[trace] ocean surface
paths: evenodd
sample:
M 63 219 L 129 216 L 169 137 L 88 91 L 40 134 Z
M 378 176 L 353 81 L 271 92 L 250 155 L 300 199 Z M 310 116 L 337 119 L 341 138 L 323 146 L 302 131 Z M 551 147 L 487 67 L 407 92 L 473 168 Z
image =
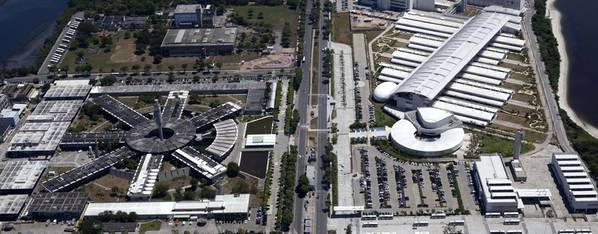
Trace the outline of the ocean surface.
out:
M 598 1 L 594 0 L 556 0 L 556 7 L 560 11 L 562 16 L 561 21 L 562 30 L 566 43 L 569 58 L 568 101 L 570 106 L 581 119 L 595 127 L 598 127 L 598 19 L 596 16 L 598 12 Z
M 29 65 L 34 63 L 39 49 L 43 44 L 44 40 L 53 32 L 57 18 L 66 6 L 67 0 L 6 0 L 0 7 L 0 66 L 15 67 L 25 65 Z

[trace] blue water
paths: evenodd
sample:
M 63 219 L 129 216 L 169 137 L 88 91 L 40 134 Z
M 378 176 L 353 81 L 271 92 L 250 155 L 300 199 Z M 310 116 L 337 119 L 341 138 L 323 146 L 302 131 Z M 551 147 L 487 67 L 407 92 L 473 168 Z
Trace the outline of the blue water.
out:
M 568 100 L 571 107 L 579 117 L 593 126 L 598 127 L 598 92 L 596 92 L 598 85 L 598 51 L 598 20 L 595 15 L 598 11 L 598 1 L 594 0 L 556 0 L 556 6 L 562 16 L 561 20 L 563 35 L 566 41 L 566 46 L 569 58 Z
M 39 49 L 43 44 L 44 40 L 53 32 L 57 18 L 66 6 L 67 0 L 7 0 L 0 8 L 0 65 L 4 65 L 11 67 L 32 64 L 35 60 Z

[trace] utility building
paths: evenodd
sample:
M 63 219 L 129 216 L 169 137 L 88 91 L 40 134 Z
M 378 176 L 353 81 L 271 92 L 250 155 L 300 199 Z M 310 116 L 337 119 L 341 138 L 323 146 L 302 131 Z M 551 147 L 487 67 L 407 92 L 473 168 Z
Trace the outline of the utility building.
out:
M 199 4 L 189 4 L 187 5 L 177 5 L 177 6 L 174 12 L 174 17 L 175 23 L 177 27 L 213 27 L 215 13 L 212 5 L 207 5 L 203 6 Z
M 580 158 L 577 154 L 571 153 L 564 153 L 560 154 L 553 154 L 551 165 L 559 187 L 561 191 L 565 196 L 563 196 L 569 209 L 573 212 L 593 213 L 598 210 L 598 194 L 594 184 Z
M 200 29 L 172 29 L 168 30 L 162 42 L 161 47 L 162 51 L 165 56 L 180 57 L 205 56 L 223 55 L 232 54 L 234 51 L 237 32 L 237 28 L 204 28 Z
M 78 219 L 86 206 L 88 197 L 87 193 L 79 192 L 56 192 L 54 193 L 39 193 L 33 196 L 27 204 L 23 212 L 22 216 L 30 219 L 44 221 L 50 219 L 65 220 Z
M 495 213 L 518 212 L 518 210 L 523 208 L 523 203 L 519 198 L 517 193 L 507 175 L 502 158 L 497 154 L 490 154 L 486 155 L 480 155 L 480 160 L 474 162 L 473 169 L 474 184 L 482 209 L 486 213 Z
M 499 6 L 512 9 L 520 10 L 524 10 L 524 6 L 525 2 L 524 0 L 467 0 L 467 4 L 479 6 L 493 6 L 491 5 Z

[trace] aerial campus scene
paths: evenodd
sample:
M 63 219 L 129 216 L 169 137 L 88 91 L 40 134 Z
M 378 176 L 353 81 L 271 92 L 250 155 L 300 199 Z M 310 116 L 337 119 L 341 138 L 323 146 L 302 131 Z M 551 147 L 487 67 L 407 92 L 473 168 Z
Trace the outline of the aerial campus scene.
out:
M 0 171 L 0 233 L 310 233 L 433 234 L 598 233 L 598 108 L 596 47 L 598 25 L 591 15 L 598 11 L 598 1 L 568 0 L 325 0 L 0 0 Z

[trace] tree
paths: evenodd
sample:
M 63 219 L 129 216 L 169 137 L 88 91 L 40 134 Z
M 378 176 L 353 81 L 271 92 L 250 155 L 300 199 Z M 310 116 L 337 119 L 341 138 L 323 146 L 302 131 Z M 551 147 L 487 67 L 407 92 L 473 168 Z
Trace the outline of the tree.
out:
M 140 67 L 140 65 L 136 64 L 135 63 L 132 67 L 132 70 L 136 73 L 139 71 Z
M 115 76 L 111 75 L 104 76 L 106 77 L 101 78 L 100 83 L 101 86 L 110 86 L 114 84 L 117 80 Z
M 155 185 L 153 193 L 153 197 L 162 198 L 168 195 L 168 187 L 160 183 L 159 183 Z
M 111 192 L 110 196 L 113 197 L 115 197 L 119 195 L 120 193 L 120 188 L 116 187 L 118 186 L 114 186 L 111 188 Z
M 201 198 L 206 199 L 213 199 L 216 195 L 216 191 L 214 187 L 212 186 L 203 186 L 201 189 L 200 196 Z
M 304 198 L 310 190 L 310 184 L 309 180 L 305 174 L 304 174 L 300 176 L 298 183 L 295 190 L 296 192 L 300 198 Z
M 83 105 L 82 110 L 83 114 L 84 114 L 92 121 L 97 121 L 102 113 L 102 110 L 100 106 L 94 103 L 90 102 L 87 102 Z
M 60 70 L 65 73 L 63 74 L 66 76 L 68 76 L 69 68 L 70 67 L 66 64 L 65 64 L 61 66 Z
M 169 68 L 170 72 L 173 72 L 174 68 L 175 68 L 174 65 L 168 65 L 168 70 Z
M 181 67 L 182 68 L 184 73 L 186 73 L 186 72 L 188 65 L 189 64 L 182 64 Z
M 199 181 L 197 179 L 193 177 L 190 182 L 190 191 L 195 191 L 197 190 Z
M 222 70 L 223 63 L 222 62 L 218 62 L 217 61 L 216 66 L 218 69 L 218 70 Z
M 229 162 L 227 165 L 227 169 L 226 172 L 227 176 L 232 178 L 238 176 L 239 172 L 239 167 L 237 163 L 233 162 Z

